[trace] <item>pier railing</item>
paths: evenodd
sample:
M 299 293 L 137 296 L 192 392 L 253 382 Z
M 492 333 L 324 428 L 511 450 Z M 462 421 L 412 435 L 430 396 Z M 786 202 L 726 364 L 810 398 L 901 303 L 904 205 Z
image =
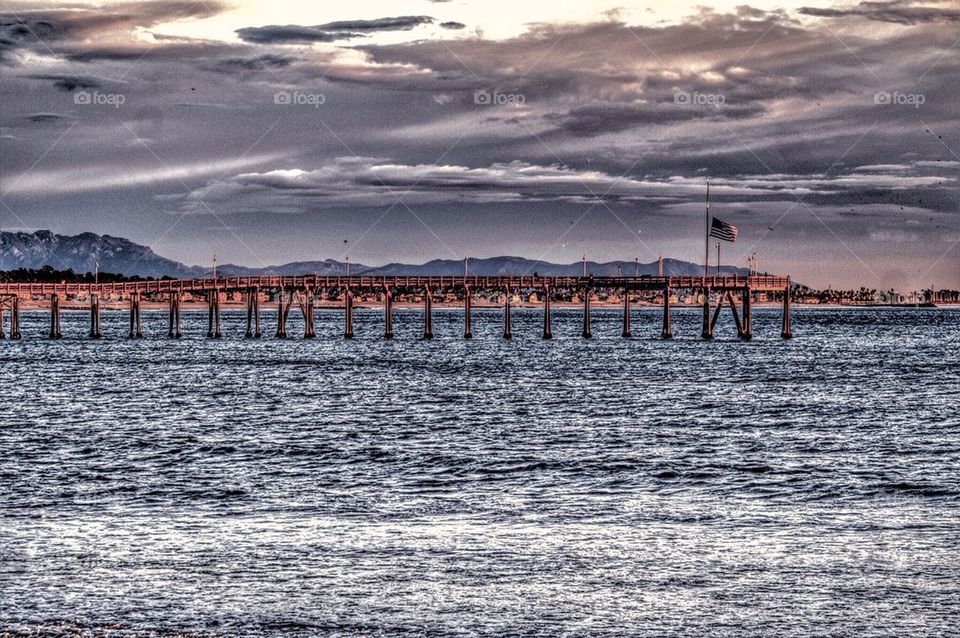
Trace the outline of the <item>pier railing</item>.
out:
M 54 294 L 111 294 L 228 291 L 244 291 L 252 288 L 298 290 L 348 287 L 355 290 L 379 290 L 385 287 L 402 288 L 432 288 L 511 289 L 574 288 L 648 290 L 709 288 L 715 290 L 783 291 L 789 283 L 789 278 L 781 276 L 718 276 L 620 277 L 534 276 L 501 275 L 493 276 L 428 276 L 410 275 L 388 276 L 307 276 L 251 276 L 181 279 L 165 279 L 106 283 L 60 282 L 0 283 L 0 294 L 35 295 Z

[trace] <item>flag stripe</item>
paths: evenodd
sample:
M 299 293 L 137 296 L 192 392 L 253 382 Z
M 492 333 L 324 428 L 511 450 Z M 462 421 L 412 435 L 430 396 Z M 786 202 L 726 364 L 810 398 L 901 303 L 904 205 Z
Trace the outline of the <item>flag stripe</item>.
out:
M 737 235 L 737 228 L 733 225 L 713 217 L 709 235 L 725 241 L 735 242 Z

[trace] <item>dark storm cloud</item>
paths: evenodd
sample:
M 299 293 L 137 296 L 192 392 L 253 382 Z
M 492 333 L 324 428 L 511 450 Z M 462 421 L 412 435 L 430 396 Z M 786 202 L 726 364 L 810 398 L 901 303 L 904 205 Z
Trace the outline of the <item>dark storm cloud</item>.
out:
M 454 21 L 445 21 L 447 22 L 442 22 L 438 25 L 442 28 L 450 30 L 459 30 L 463 29 L 467 26 L 462 23 Z
M 398 17 L 388 17 L 370 20 L 353 20 L 332 22 L 320 25 L 314 28 L 325 31 L 364 31 L 362 32 L 409 30 L 417 26 L 434 22 L 434 18 L 427 16 L 400 16 Z
M 24 119 L 36 123 L 47 123 L 59 121 L 65 118 L 66 116 L 56 113 L 44 112 L 35 113 L 24 116 Z
M 61 43 L 95 40 L 111 34 L 124 36 L 139 28 L 147 28 L 167 21 L 205 18 L 219 13 L 225 6 L 216 0 L 208 2 L 192 2 L 188 0 L 154 0 L 149 2 L 129 2 L 110 5 L 109 11 L 99 6 L 87 4 L 71 4 L 61 8 L 0 13 L 0 61 L 12 62 L 16 60 L 11 54 L 22 48 L 29 48 L 48 53 Z
M 244 41 L 259 44 L 291 44 L 326 43 L 360 37 L 359 33 L 335 32 L 323 31 L 315 27 L 294 25 L 271 25 L 262 27 L 250 27 L 238 29 L 236 33 Z
M 227 73 L 238 71 L 256 71 L 271 68 L 283 68 L 288 66 L 297 61 L 297 57 L 274 54 L 264 54 L 262 55 L 247 57 L 235 57 L 225 58 L 216 63 L 216 70 Z
M 798 13 L 809 16 L 833 18 L 856 17 L 863 17 L 871 20 L 908 25 L 939 22 L 948 23 L 955 23 L 960 22 L 960 9 L 948 9 L 925 6 L 916 6 L 912 3 L 906 2 L 862 2 L 853 7 L 831 8 L 800 7 Z
M 313 26 L 291 25 L 271 25 L 260 27 L 246 27 L 236 31 L 239 37 L 246 42 L 261 44 L 288 44 L 327 43 L 360 37 L 364 34 L 382 31 L 402 31 L 409 30 L 421 25 L 432 23 L 434 19 L 427 16 L 401 16 L 367 20 L 354 20 L 333 22 Z
M 44 80 L 52 81 L 54 86 L 59 89 L 66 92 L 72 92 L 79 88 L 84 89 L 97 89 L 102 87 L 101 81 L 95 78 L 79 76 L 47 74 L 36 74 L 27 76 L 31 79 Z

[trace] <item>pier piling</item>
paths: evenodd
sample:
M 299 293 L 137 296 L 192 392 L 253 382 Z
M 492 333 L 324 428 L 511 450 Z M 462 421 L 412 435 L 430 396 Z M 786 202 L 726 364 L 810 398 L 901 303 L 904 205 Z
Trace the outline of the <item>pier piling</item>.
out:
M 21 337 L 20 328 L 19 305 L 19 301 L 18 297 L 14 296 L 11 301 L 10 312 L 10 339 L 15 340 L 19 340 Z
M 663 322 L 661 338 L 666 339 L 672 339 L 673 335 L 672 333 L 670 309 L 670 300 L 671 290 L 669 286 L 668 286 L 663 289 Z
M 219 292 L 215 290 L 207 294 L 208 312 L 208 327 L 207 338 L 221 338 L 220 323 L 219 300 Z
M 142 338 L 142 329 L 140 311 L 140 296 L 137 294 L 132 294 L 129 299 L 129 310 L 130 316 L 129 339 Z
M 751 296 L 751 292 L 749 288 L 744 288 L 742 295 L 742 310 L 743 314 L 742 321 L 742 330 L 739 334 L 739 337 L 744 340 L 752 340 L 752 331 Z
M 503 339 L 512 339 L 510 308 L 510 289 L 506 287 L 504 295 L 504 304 L 503 319 L 504 323 L 503 330 Z
M 708 287 L 703 287 L 702 292 L 704 297 L 703 302 L 703 321 L 701 337 L 708 340 L 713 338 L 712 324 L 711 319 L 711 306 L 710 301 L 711 289 Z
M 314 296 L 313 291 L 308 288 L 304 294 L 305 298 L 301 305 L 301 309 L 304 320 L 304 339 L 311 339 L 315 337 L 314 326 Z
M 345 314 L 344 337 L 346 339 L 351 339 L 354 337 L 353 322 L 353 308 L 352 293 L 349 288 L 345 288 L 344 293 L 344 306 Z
M 99 297 L 96 293 L 91 293 L 90 298 L 90 331 L 89 336 L 94 339 L 100 339 L 102 335 L 101 332 L 100 318 Z
M 464 339 L 472 339 L 471 322 L 471 290 L 469 286 L 464 287 Z
M 552 339 L 551 321 L 550 312 L 550 291 L 548 286 L 544 285 L 543 289 L 544 303 L 544 315 L 543 338 L 544 340 Z
M 791 314 L 790 301 L 791 287 L 788 278 L 788 283 L 783 293 L 782 331 L 781 334 L 782 338 L 787 339 L 792 338 Z
M 585 288 L 583 292 L 584 293 L 583 306 L 583 322 L 582 337 L 586 339 L 592 338 L 590 315 L 590 288 Z
M 432 301 L 431 290 L 425 287 L 423 300 L 424 306 L 424 330 L 423 339 L 433 339 L 432 322 Z
M 246 295 L 246 322 L 245 339 L 254 338 L 254 313 L 258 314 L 256 307 L 258 294 L 256 288 L 248 288 Z M 259 322 L 257 316 L 257 325 Z
M 59 296 L 55 293 L 51 295 L 51 317 L 49 338 L 54 339 L 58 339 L 62 338 L 60 319 Z
M 624 338 L 631 338 L 630 310 L 630 296 L 629 289 L 624 289 L 623 325 L 622 336 Z
M 392 339 L 394 335 L 393 328 L 392 310 L 393 300 L 393 293 L 389 286 L 385 286 L 383 291 L 384 299 L 384 339 Z
M 179 292 L 172 292 L 169 296 L 168 338 L 173 338 L 178 339 L 182 337 L 180 312 L 181 296 Z
M 278 292 L 278 303 L 277 326 L 275 334 L 276 338 L 286 338 L 286 320 L 287 312 L 286 314 L 285 303 L 286 291 L 281 288 Z
M 253 301 L 253 308 L 254 330 L 253 338 L 261 339 L 260 312 L 260 288 L 254 288 L 252 293 Z

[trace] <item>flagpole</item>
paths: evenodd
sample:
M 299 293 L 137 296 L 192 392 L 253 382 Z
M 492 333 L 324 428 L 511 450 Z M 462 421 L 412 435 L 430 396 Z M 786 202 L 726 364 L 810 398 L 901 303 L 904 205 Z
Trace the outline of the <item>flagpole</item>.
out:
M 705 256 L 704 277 L 706 278 L 709 274 L 709 244 L 710 222 L 710 216 L 709 179 L 707 179 L 706 207 L 705 212 Z

